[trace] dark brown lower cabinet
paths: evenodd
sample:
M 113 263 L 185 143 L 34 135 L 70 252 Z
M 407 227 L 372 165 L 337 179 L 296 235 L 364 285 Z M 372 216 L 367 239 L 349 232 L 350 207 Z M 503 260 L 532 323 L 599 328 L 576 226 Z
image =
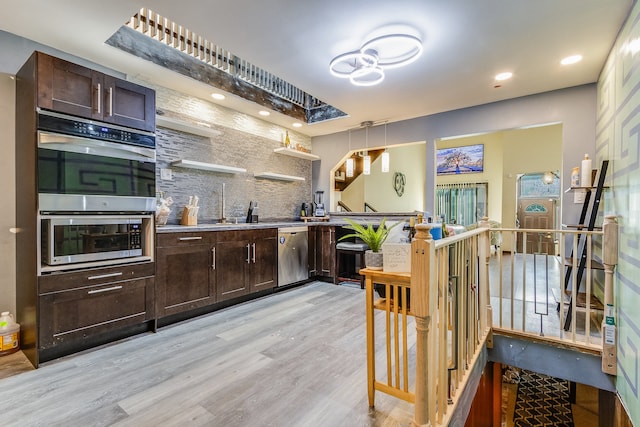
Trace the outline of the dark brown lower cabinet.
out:
M 41 276 L 38 281 L 39 293 L 39 310 L 38 346 L 39 350 L 46 350 L 62 344 L 69 345 L 89 337 L 153 320 L 154 316 L 154 263 L 148 262 L 115 267 L 88 269 L 75 272 L 55 273 Z
M 215 269 L 217 302 L 223 301 L 267 289 L 271 289 L 277 286 L 277 229 L 261 229 L 257 230 L 218 231 L 216 238 L 216 262 Z
M 335 269 L 335 261 L 336 251 L 335 247 L 336 243 L 336 231 L 334 226 L 318 226 L 316 236 L 316 267 L 318 276 L 333 279 L 336 274 Z
M 215 257 L 215 233 L 211 232 L 201 233 L 172 233 L 158 235 L 157 241 L 156 302 L 156 316 L 160 318 L 213 304 L 216 300 L 215 274 L 213 272 Z

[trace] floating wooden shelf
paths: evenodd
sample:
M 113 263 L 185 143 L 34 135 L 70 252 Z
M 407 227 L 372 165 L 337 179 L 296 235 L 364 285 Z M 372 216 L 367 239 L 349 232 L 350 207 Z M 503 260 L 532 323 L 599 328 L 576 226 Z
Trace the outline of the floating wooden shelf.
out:
M 564 192 L 567 193 L 578 190 L 595 190 L 598 188 L 593 186 L 589 187 L 573 186 L 575 187 L 570 187 L 565 190 Z M 604 189 L 608 189 L 610 187 L 606 186 L 601 187 Z
M 280 174 L 269 172 L 263 172 L 261 173 L 256 173 L 253 175 L 257 178 L 276 180 L 289 181 L 305 181 L 304 177 L 293 176 Z
M 199 125 L 186 122 L 176 119 L 164 116 L 156 115 L 156 125 L 167 128 L 207 137 L 218 136 L 223 133 L 219 131 L 206 126 L 207 125 Z
M 316 155 L 293 149 L 285 147 L 275 148 L 274 151 L 275 153 L 282 154 L 294 157 L 310 160 L 312 161 L 321 159 Z
M 201 170 L 215 172 L 227 173 L 229 174 L 242 173 L 246 172 L 246 169 L 208 163 L 189 160 L 180 160 L 171 162 L 171 166 Z

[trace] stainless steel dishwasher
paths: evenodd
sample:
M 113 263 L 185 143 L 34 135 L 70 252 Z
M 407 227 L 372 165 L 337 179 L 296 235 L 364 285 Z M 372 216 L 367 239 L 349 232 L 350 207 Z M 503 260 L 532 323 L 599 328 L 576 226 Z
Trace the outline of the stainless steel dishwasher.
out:
M 309 279 L 308 268 L 308 226 L 284 227 L 278 229 L 278 287 L 284 286 L 303 281 Z

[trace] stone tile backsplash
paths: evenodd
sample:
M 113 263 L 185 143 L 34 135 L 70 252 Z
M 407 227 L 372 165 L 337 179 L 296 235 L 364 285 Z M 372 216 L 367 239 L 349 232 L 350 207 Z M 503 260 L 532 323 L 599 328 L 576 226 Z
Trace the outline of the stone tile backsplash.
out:
M 259 220 L 291 220 L 299 217 L 301 203 L 305 201 L 312 202 L 311 161 L 274 153 L 274 149 L 282 146 L 279 134 L 284 134 L 285 130 L 253 118 L 234 111 L 174 92 L 168 97 L 163 88 L 155 88 L 158 93 L 158 110 L 165 116 L 175 118 L 198 126 L 196 122 L 204 123 L 214 136 L 207 137 L 159 126 L 156 130 L 157 154 L 157 171 L 156 175 L 157 191 L 163 193 L 165 197 L 171 196 L 174 202 L 168 224 L 178 224 L 184 207 L 188 202 L 190 195 L 197 195 L 199 199 L 198 223 L 216 222 L 222 215 L 222 184 L 225 184 L 225 216 L 228 221 L 244 222 L 250 201 L 257 201 Z M 183 159 L 247 169 L 245 173 L 230 174 L 183 168 L 169 165 L 174 161 Z M 304 177 L 305 181 L 289 182 L 255 178 L 254 173 L 269 172 Z M 203 108 L 215 109 L 215 115 L 232 127 L 203 121 L 202 112 Z M 161 180 L 161 169 L 171 169 L 172 180 Z M 262 136 L 256 131 L 255 121 L 260 126 L 271 129 L 265 132 L 270 138 Z M 298 142 L 310 148 L 310 139 L 303 137 Z M 250 123 L 246 130 L 242 128 L 242 121 Z

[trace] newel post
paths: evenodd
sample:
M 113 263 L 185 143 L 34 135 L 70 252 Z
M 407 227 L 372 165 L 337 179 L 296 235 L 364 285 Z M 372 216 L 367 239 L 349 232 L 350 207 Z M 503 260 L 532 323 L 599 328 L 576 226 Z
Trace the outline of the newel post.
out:
M 604 292 L 605 315 L 602 324 L 602 371 L 607 374 L 616 375 L 617 371 L 617 336 L 615 321 L 614 296 L 613 284 L 615 267 L 618 262 L 618 225 L 616 215 L 606 215 L 603 224 L 603 243 L 602 256 L 605 273 Z
M 427 363 L 429 353 L 428 342 L 431 319 L 437 300 L 436 266 L 435 253 L 435 244 L 429 231 L 431 227 L 427 224 L 416 224 L 416 234 L 412 242 L 411 253 L 411 309 L 415 317 L 417 335 L 416 340 L 416 376 L 415 399 L 415 411 L 412 426 L 417 427 L 430 426 L 429 410 L 430 406 L 429 401 L 435 402 L 435 396 L 429 396 L 429 375 Z M 441 393 L 444 388 L 440 387 Z

